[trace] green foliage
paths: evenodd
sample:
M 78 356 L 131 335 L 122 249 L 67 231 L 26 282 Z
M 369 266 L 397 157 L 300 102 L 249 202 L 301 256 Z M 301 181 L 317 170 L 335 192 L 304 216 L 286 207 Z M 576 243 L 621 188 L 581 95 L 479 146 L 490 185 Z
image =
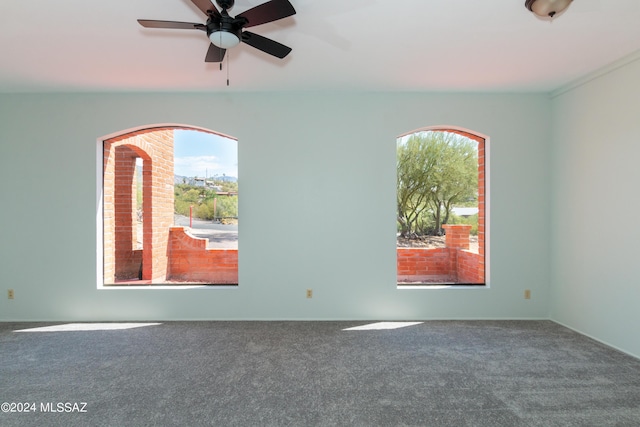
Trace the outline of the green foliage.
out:
M 476 143 L 468 138 L 453 133 L 428 131 L 416 133 L 398 141 L 397 150 L 397 218 L 401 234 L 406 237 L 417 234 L 440 234 L 441 225 L 448 222 L 454 205 L 460 203 L 467 203 L 477 197 L 478 176 L 477 149 Z
M 478 235 L 478 214 L 473 215 L 468 217 L 464 217 L 456 215 L 452 213 L 449 218 L 448 224 L 462 224 L 471 225 L 472 227 L 470 231 L 470 235 Z
M 138 210 L 141 210 L 143 205 L 143 179 L 142 172 L 141 168 L 136 168 L 136 206 Z
M 175 213 L 182 215 L 189 216 L 191 207 L 193 207 L 193 217 L 208 220 L 212 220 L 216 218 L 231 217 L 238 217 L 238 195 L 217 195 L 215 190 L 202 187 L 197 187 L 186 184 L 177 184 L 174 188 L 175 202 L 174 200 Z M 237 189 L 237 183 L 233 183 Z
M 238 196 L 217 196 L 217 217 L 221 218 L 228 217 L 238 217 Z
M 403 143 L 399 142 L 397 148 L 397 216 L 402 235 L 405 236 L 414 233 L 418 225 L 419 218 L 424 216 L 425 211 L 428 207 L 430 196 L 427 185 L 432 179 L 435 172 L 436 163 L 439 156 L 437 152 L 438 148 L 427 140 L 412 134 L 407 141 Z
M 236 180 L 236 182 L 228 181 L 224 180 L 214 179 L 213 184 L 220 187 L 222 192 L 233 192 L 237 193 L 238 191 L 238 184 Z

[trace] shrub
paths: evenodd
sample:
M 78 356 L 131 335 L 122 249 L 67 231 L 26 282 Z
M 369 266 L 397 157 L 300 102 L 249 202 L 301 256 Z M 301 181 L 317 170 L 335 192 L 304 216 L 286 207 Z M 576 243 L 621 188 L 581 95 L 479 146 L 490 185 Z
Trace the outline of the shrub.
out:
M 465 224 L 473 226 L 470 231 L 470 235 L 478 235 L 478 216 L 477 214 L 467 217 L 462 217 L 451 213 L 449 219 L 449 224 Z

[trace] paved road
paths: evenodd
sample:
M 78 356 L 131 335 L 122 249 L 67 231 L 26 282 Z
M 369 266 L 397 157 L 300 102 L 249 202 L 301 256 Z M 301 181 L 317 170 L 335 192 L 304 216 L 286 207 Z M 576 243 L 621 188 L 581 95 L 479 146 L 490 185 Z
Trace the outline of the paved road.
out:
M 238 249 L 238 225 L 226 225 L 198 219 L 193 219 L 192 227 L 190 234 L 196 237 L 205 238 L 209 240 L 208 248 L 231 249 Z M 181 215 L 174 215 L 174 225 L 189 227 L 189 218 Z

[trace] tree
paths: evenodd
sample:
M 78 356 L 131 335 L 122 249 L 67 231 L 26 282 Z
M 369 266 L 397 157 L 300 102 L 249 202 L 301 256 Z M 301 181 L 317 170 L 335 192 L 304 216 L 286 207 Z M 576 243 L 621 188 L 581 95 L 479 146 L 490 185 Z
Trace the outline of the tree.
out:
M 428 131 L 416 133 L 398 141 L 397 152 L 397 216 L 401 234 L 405 237 L 413 237 L 418 233 L 423 234 L 427 232 L 440 234 L 442 224 L 447 222 L 454 203 L 460 203 L 476 196 L 477 190 L 477 147 L 472 140 L 453 133 Z
M 430 196 L 429 192 L 425 190 L 427 183 L 431 181 L 436 164 L 437 156 L 434 152 L 434 147 L 429 144 L 427 140 L 415 134 L 410 136 L 406 142 L 398 144 L 397 151 L 397 217 L 403 237 L 414 236 L 422 212 L 427 209 Z
M 478 182 L 478 171 L 477 148 L 474 142 L 466 138 L 456 134 L 444 132 L 435 132 L 432 142 L 442 147 L 434 176 L 434 181 L 430 184 L 432 191 L 430 202 L 434 220 L 436 232 L 440 232 L 442 224 L 448 223 L 451 210 L 454 205 L 476 197 Z
M 207 220 L 224 217 L 238 217 L 238 195 L 218 195 L 215 190 L 202 187 L 198 187 L 185 184 L 177 184 L 174 188 L 174 193 L 175 197 L 174 202 L 175 213 L 187 216 L 192 213 L 194 217 Z M 237 183 L 229 187 L 237 190 Z
M 217 196 L 216 217 L 220 218 L 238 217 L 238 196 Z

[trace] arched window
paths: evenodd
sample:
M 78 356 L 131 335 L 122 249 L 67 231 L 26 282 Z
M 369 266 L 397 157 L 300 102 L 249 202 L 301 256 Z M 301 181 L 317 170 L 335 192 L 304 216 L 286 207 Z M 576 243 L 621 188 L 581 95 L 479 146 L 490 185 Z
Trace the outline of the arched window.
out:
M 99 200 L 102 210 L 99 220 L 99 265 L 99 286 L 120 285 L 213 284 L 238 285 L 237 215 L 237 140 L 204 129 L 179 126 L 162 126 L 127 131 L 101 140 L 102 179 Z
M 400 136 L 397 140 L 397 279 L 398 285 L 486 285 L 486 177 L 485 165 L 486 137 L 461 128 L 451 127 L 431 127 L 417 130 Z

